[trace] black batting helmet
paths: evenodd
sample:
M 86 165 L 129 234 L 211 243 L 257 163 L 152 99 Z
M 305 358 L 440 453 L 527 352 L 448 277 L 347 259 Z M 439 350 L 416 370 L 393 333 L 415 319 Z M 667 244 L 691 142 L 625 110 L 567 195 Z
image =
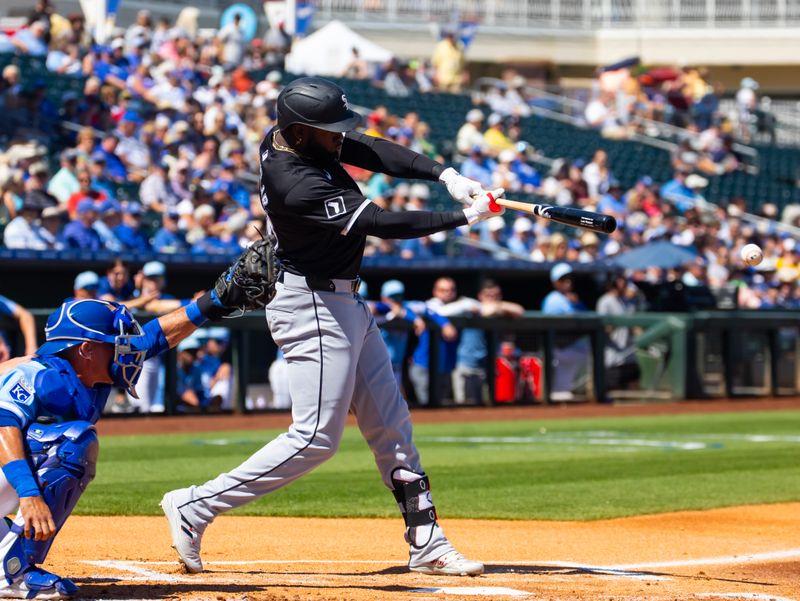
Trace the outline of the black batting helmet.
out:
M 315 128 L 333 132 L 344 132 L 354 129 L 361 120 L 361 116 L 350 109 L 343 89 L 331 81 L 318 77 L 304 77 L 291 82 L 282 90 L 277 100 L 277 119 L 279 128 L 284 131 L 293 124 L 304 124 Z

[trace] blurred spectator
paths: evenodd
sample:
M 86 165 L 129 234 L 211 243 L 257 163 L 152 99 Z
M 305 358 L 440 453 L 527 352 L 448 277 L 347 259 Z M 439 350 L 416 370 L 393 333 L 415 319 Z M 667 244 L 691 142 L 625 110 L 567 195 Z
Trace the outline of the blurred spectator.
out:
M 172 208 L 165 211 L 162 215 L 162 223 L 161 227 L 155 234 L 152 241 L 153 250 L 160 253 L 185 253 L 189 251 L 189 247 L 186 241 L 185 235 L 180 229 L 179 224 L 180 216 L 176 209 Z
M 458 330 L 447 320 L 447 315 L 461 313 L 466 309 L 457 297 L 455 281 L 447 276 L 436 280 L 433 289 L 433 297 L 424 303 L 413 303 L 409 306 L 418 315 L 425 316 L 441 328 L 441 342 L 439 351 L 438 380 L 438 399 L 451 398 L 451 373 L 455 366 L 455 356 L 458 338 Z M 419 405 L 429 405 L 429 376 L 430 362 L 429 349 L 430 345 L 429 330 L 427 329 L 418 336 L 418 342 L 412 358 L 413 362 L 409 369 L 409 376 Z
M 177 347 L 177 379 L 178 411 L 185 413 L 199 412 L 207 403 L 202 382 L 202 374 L 199 364 L 198 357 L 202 346 L 198 335 L 193 334 L 179 343 Z
M 594 154 L 591 162 L 584 167 L 582 173 L 582 178 L 586 183 L 588 191 L 588 195 L 593 198 L 599 197 L 600 193 L 607 191 L 609 183 L 613 177 L 608 165 L 608 157 L 606 151 L 602 150 L 597 150 Z
M 508 248 L 517 255 L 529 256 L 533 249 L 535 240 L 533 236 L 533 222 L 527 217 L 521 216 L 516 218 L 513 223 L 511 236 L 506 243 Z
M 51 206 L 44 209 L 41 214 L 40 223 L 42 227 L 39 233 L 44 237 L 49 247 L 55 249 L 60 249 L 64 247 L 61 241 L 61 232 L 63 227 L 66 214 L 60 207 L 55 207 Z
M 485 146 L 485 142 L 482 132 L 480 131 L 484 118 L 483 112 L 479 109 L 475 108 L 470 110 L 467 114 L 465 123 L 460 128 L 456 137 L 456 148 L 459 154 L 466 156 L 470 153 L 473 148 Z
M 245 39 L 241 24 L 241 14 L 237 12 L 233 16 L 233 20 L 220 29 L 217 36 L 223 46 L 222 53 L 222 61 L 224 66 L 229 69 L 241 64 L 244 53 Z
M 249 210 L 250 204 L 250 195 L 245 186 L 235 179 L 234 172 L 235 165 L 231 159 L 225 159 L 221 164 L 221 169 L 218 176 L 209 189 L 209 191 L 218 201 L 223 200 L 227 197 L 236 202 L 242 209 Z
M 574 399 L 573 389 L 576 385 L 578 373 L 587 366 L 587 362 L 591 354 L 590 348 L 586 341 L 585 337 L 577 339 L 571 336 L 569 338 L 563 337 L 556 341 L 554 352 L 553 379 L 550 398 L 554 401 L 569 401 Z M 558 263 L 550 271 L 550 279 L 554 289 L 545 298 L 542 305 L 542 312 L 546 315 L 570 315 L 586 309 L 573 290 L 572 267 L 566 263 Z
M 38 347 L 37 340 L 37 331 L 35 321 L 32 314 L 24 307 L 4 296 L 0 296 L 0 316 L 11 318 L 16 321 L 22 335 L 24 343 L 23 355 L 34 355 Z M 0 362 L 7 360 L 16 355 L 13 346 L 8 338 L 8 332 L 0 330 Z
M 521 188 L 521 183 L 512 166 L 516 158 L 515 150 L 507 149 L 499 153 L 497 161 L 497 165 L 492 175 L 492 188 L 502 188 L 507 192 L 518 192 Z
M 740 87 L 736 94 L 736 102 L 738 113 L 738 119 L 740 126 L 739 134 L 745 143 L 749 141 L 751 133 L 751 127 L 755 122 L 754 114 L 757 107 L 757 97 L 756 92 L 759 88 L 759 83 L 750 77 L 746 77 L 741 80 Z
M 148 176 L 142 182 L 139 191 L 139 197 L 144 206 L 150 210 L 162 213 L 170 208 L 174 210 L 180 201 L 179 197 L 174 193 L 166 178 L 168 167 L 163 161 L 152 162 Z
M 99 204 L 98 209 L 98 219 L 92 224 L 92 228 L 98 233 L 104 247 L 108 250 L 119 252 L 124 250 L 124 246 L 116 234 L 116 228 L 121 224 L 121 206 L 115 200 L 107 200 Z
M 627 326 L 607 326 L 606 347 L 604 353 L 604 364 L 606 368 L 606 387 L 611 390 L 620 388 L 638 377 L 638 369 L 635 358 L 631 328 Z M 623 275 L 610 276 L 606 286 L 606 292 L 597 300 L 596 311 L 599 315 L 609 315 L 616 316 L 629 315 L 635 312 L 635 292 L 628 292 L 629 283 Z
M 615 179 L 608 182 L 608 191 L 602 195 L 598 203 L 597 208 L 598 212 L 613 216 L 619 221 L 624 221 L 627 210 L 627 206 L 623 196 L 623 190 L 619 181 Z
M 281 71 L 284 69 L 285 57 L 291 50 L 292 42 L 292 36 L 287 32 L 283 21 L 278 21 L 275 25 L 269 28 L 265 35 L 264 40 L 265 60 L 272 68 Z
M 47 187 L 47 191 L 57 199 L 61 205 L 65 205 L 71 196 L 80 190 L 80 185 L 77 178 L 77 168 L 79 153 L 76 149 L 68 149 L 60 152 L 60 168 L 49 181 Z
M 465 328 L 461 331 L 457 353 L 456 366 L 453 372 L 453 388 L 455 403 L 483 403 L 486 397 L 485 391 L 488 350 L 486 332 L 479 328 Z M 468 309 L 472 314 L 484 317 L 500 317 L 521 318 L 525 310 L 521 305 L 503 300 L 501 288 L 495 281 L 486 279 L 479 290 L 477 299 Z M 468 299 L 463 299 L 465 305 Z
M 481 146 L 475 146 L 472 149 L 468 158 L 462 163 L 460 171 L 462 175 L 479 182 L 486 189 L 491 189 L 492 185 L 492 172 L 496 166 L 495 162 L 484 154 Z
M 92 299 L 96 299 L 98 291 L 100 280 L 99 276 L 94 271 L 85 271 L 78 274 L 74 280 L 73 289 L 73 299 L 77 300 Z
M 31 23 L 27 29 L 21 29 L 10 39 L 19 53 L 34 56 L 45 56 L 48 50 L 47 33 L 47 28 L 43 21 L 38 20 Z
M 515 157 L 511 164 L 511 170 L 516 176 L 522 188 L 525 193 L 540 193 L 542 180 L 540 175 L 536 169 L 528 163 L 528 154 L 530 147 L 527 142 L 518 142 L 515 146 Z
M 435 71 L 434 82 L 439 90 L 450 92 L 459 92 L 464 82 L 465 76 L 465 61 L 463 49 L 452 31 L 447 30 L 443 32 L 442 39 L 437 43 L 431 59 L 431 63 Z
M 349 79 L 361 80 L 369 78 L 369 73 L 367 63 L 360 55 L 358 48 L 352 46 L 351 51 L 351 60 L 340 76 Z
M 231 335 L 227 329 L 219 327 L 214 327 L 198 331 L 201 341 L 205 341 L 203 354 L 198 363 L 207 411 L 231 410 L 233 375 L 231 363 L 223 360 Z
M 187 304 L 188 300 L 184 301 L 177 299 L 166 292 L 166 268 L 164 264 L 158 261 L 151 261 L 143 265 L 141 272 L 141 283 L 140 298 L 149 300 L 143 306 L 144 310 L 160 315 L 167 313 Z M 144 362 L 137 386 L 138 399 L 128 396 L 128 403 L 138 411 L 143 412 L 163 412 L 164 404 L 163 363 L 163 357 L 154 357 Z
M 122 222 L 113 229 L 113 233 L 122 245 L 124 250 L 144 253 L 150 250 L 150 246 L 148 241 L 142 230 L 142 218 L 143 210 L 141 205 L 137 202 L 127 202 L 122 208 Z
M 594 232 L 588 231 L 581 235 L 580 240 L 580 251 L 578 259 L 579 263 L 590 263 L 600 259 L 600 252 L 599 247 L 600 241 L 598 236 Z
M 144 264 L 141 271 L 142 277 L 140 295 L 152 299 L 143 307 L 149 312 L 162 315 L 188 304 L 189 300 L 181 300 L 166 292 L 166 267 L 161 261 L 151 261 Z
M 144 122 L 140 116 L 133 110 L 128 110 L 122 116 L 119 122 L 118 132 L 119 140 L 114 150 L 115 156 L 119 156 L 126 168 L 130 178 L 134 181 L 141 181 L 146 176 L 150 163 L 150 153 L 148 148 L 141 142 L 136 134 Z
M 484 143 L 488 153 L 492 156 L 497 156 L 502 150 L 510 150 L 514 148 L 514 144 L 505 131 L 502 116 L 496 113 L 489 114 L 487 122 L 488 127 L 484 134 Z
M 91 159 L 98 164 L 104 161 L 105 165 L 103 172 L 103 176 L 111 180 L 119 183 L 127 181 L 128 177 L 128 170 L 124 163 L 117 154 L 117 149 L 119 141 L 118 137 L 114 134 L 107 134 L 101 142 L 100 146 L 93 154 Z
M 76 211 L 76 218 L 64 227 L 63 236 L 63 242 L 66 249 L 75 249 L 92 251 L 96 251 L 102 249 L 102 242 L 98 234 L 92 226 L 97 218 L 97 208 L 94 201 L 90 198 L 84 198 L 77 204 Z
M 381 300 L 377 303 L 368 303 L 378 325 L 381 327 L 381 335 L 389 352 L 390 360 L 398 385 L 402 388 L 403 372 L 403 366 L 406 356 L 409 334 L 408 330 L 383 327 L 385 323 L 397 319 L 403 320 L 413 324 L 415 336 L 421 336 L 426 328 L 424 320 L 413 311 L 410 304 L 405 302 L 405 286 L 398 280 L 388 280 L 381 286 Z
M 53 207 L 55 203 L 54 199 L 42 191 L 31 191 L 26 194 L 19 215 L 10 221 L 3 231 L 3 240 L 6 247 L 20 249 L 43 250 L 57 247 L 52 237 L 41 225 L 39 221 L 44 210 L 49 207 Z
M 80 168 L 77 173 L 77 179 L 80 187 L 78 191 L 72 194 L 67 200 L 66 207 L 70 217 L 74 218 L 77 213 L 77 206 L 82 200 L 89 199 L 99 202 L 105 201 L 108 197 L 107 193 L 94 186 L 90 172 L 86 169 Z
M 187 242 L 192 243 L 191 252 L 201 254 L 230 254 L 240 251 L 237 234 L 247 224 L 247 217 L 241 213 L 231 216 L 226 223 L 216 223 L 215 211 L 211 205 L 205 204 L 199 206 L 194 213 L 194 220 L 197 226 L 187 234 Z
M 106 277 L 102 279 L 99 284 L 98 295 L 100 299 L 110 301 L 122 303 L 131 299 L 134 297 L 135 286 L 130 276 L 130 270 L 126 263 L 120 259 L 115 259 L 106 267 Z

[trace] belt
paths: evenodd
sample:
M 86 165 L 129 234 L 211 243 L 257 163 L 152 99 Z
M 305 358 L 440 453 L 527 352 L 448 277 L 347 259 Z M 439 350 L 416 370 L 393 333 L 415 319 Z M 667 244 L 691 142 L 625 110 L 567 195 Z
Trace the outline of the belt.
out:
M 316 291 L 356 293 L 360 284 L 360 278 L 350 279 L 330 279 L 318 277 L 297 275 L 283 271 L 278 275 L 278 281 L 292 287 L 304 287 Z

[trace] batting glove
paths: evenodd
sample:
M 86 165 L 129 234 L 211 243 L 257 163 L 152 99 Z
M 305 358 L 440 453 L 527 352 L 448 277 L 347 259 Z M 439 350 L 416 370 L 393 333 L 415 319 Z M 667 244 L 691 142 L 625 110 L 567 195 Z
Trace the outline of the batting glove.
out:
M 467 204 L 471 203 L 475 197 L 483 193 L 480 183 L 476 181 L 463 176 L 457 172 L 454 168 L 451 167 L 444 170 L 439 177 L 439 181 L 443 182 L 452 198 L 462 203 Z
M 504 188 L 500 188 L 487 192 L 481 191 L 481 195 L 475 199 L 470 207 L 464 209 L 463 211 L 470 225 L 494 216 L 502 215 L 505 211 L 504 207 L 495 204 L 491 201 L 504 197 Z

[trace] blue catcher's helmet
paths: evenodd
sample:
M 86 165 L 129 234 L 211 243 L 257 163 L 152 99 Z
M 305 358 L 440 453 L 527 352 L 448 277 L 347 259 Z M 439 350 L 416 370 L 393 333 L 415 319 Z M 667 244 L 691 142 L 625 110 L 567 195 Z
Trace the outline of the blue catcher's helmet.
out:
M 53 355 L 71 347 L 86 341 L 114 344 L 115 352 L 109 370 L 115 384 L 126 389 L 133 397 L 138 398 L 134 387 L 139 377 L 146 354 L 145 337 L 142 328 L 127 308 L 119 303 L 92 299 L 80 299 L 66 302 L 49 316 L 45 329 L 46 341 L 37 351 L 37 355 Z

